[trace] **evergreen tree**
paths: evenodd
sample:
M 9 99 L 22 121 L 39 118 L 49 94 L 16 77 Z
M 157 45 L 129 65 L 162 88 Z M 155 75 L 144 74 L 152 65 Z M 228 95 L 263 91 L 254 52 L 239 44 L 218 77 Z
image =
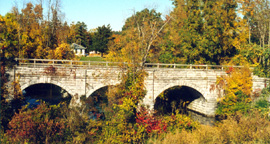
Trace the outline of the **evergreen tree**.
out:
M 88 47 L 89 43 L 88 45 L 87 36 L 87 27 L 85 23 L 83 22 L 77 22 L 75 29 L 76 36 L 75 34 L 76 43 L 85 47 Z
M 202 56 L 206 59 L 205 60 L 212 64 L 219 64 L 223 62 L 225 60 L 230 58 L 236 54 L 236 48 L 233 44 L 234 39 L 237 37 L 236 28 L 236 15 L 235 10 L 237 6 L 236 2 L 232 0 L 224 0 L 220 1 L 216 0 L 217 1 L 205 1 L 204 4 L 203 14 L 204 20 L 204 28 L 202 36 L 203 38 L 202 44 L 204 51 L 204 55 Z
M 186 11 L 187 17 L 184 22 L 184 24 L 182 28 L 179 33 L 179 34 L 182 39 L 182 43 L 179 45 L 182 52 L 185 57 L 186 63 L 196 63 L 202 59 L 204 57 L 200 55 L 202 54 L 204 50 L 201 44 L 203 29 L 203 18 L 201 14 L 202 12 L 201 7 L 202 9 L 201 2 L 202 1 L 192 0 L 188 0 L 186 3 L 184 10 Z
M 102 27 L 98 27 L 97 29 L 97 33 L 96 31 L 93 38 L 93 46 L 92 46 L 95 50 L 100 52 L 101 53 L 101 57 L 103 57 L 103 53 L 107 52 L 108 50 L 108 45 L 107 47 L 109 40 L 109 39 L 112 35 L 112 31 L 110 27 L 110 25 L 105 26 L 104 24 Z

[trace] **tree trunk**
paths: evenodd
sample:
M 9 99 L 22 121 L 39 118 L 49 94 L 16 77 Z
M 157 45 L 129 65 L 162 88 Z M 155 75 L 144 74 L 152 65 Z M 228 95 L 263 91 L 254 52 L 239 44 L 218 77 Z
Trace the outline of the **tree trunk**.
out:
M 248 18 L 248 23 L 249 35 L 249 45 L 251 40 L 250 31 L 250 21 L 249 23 L 250 20 Z
M 270 20 L 269 18 L 269 22 L 268 33 L 268 53 L 270 49 Z

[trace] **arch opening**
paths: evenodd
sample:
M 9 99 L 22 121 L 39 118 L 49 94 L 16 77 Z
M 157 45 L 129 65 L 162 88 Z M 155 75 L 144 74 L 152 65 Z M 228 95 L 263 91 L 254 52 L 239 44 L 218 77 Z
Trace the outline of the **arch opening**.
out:
M 86 99 L 82 99 L 85 103 L 87 113 L 90 119 L 95 119 L 93 120 L 100 118 L 100 119 L 104 119 L 105 117 L 104 113 L 106 108 L 109 104 L 108 95 L 108 90 L 109 92 L 111 88 L 115 86 L 105 86 L 98 89 L 91 94 L 87 97 L 84 98 Z
M 54 84 L 44 83 L 40 83 L 38 84 L 31 85 L 23 90 L 23 94 L 25 98 L 25 104 L 29 103 L 29 107 L 35 107 L 40 104 L 39 103 L 37 100 L 41 100 L 51 105 L 59 104 L 61 102 L 66 102 L 68 106 L 70 102 L 72 97 L 66 90 Z
M 156 116 L 157 115 L 168 115 L 173 113 L 177 113 L 175 112 L 178 111 L 183 114 L 188 114 L 188 105 L 193 101 L 200 98 L 203 98 L 203 95 L 195 89 L 187 86 L 175 86 L 170 88 L 169 88 L 162 92 L 155 100 L 154 108 Z

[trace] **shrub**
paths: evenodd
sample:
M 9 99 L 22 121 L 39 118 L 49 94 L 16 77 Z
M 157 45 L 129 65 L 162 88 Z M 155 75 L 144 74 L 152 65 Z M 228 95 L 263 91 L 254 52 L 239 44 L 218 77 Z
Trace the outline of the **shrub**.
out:
M 191 131 L 184 130 L 185 129 L 167 133 L 164 138 L 150 139 L 147 143 L 157 144 L 155 143 L 162 144 L 172 143 L 187 144 L 185 143 L 192 144 L 205 144 L 228 143 L 257 143 L 262 144 L 270 142 L 269 138 L 270 134 L 270 122 L 259 114 L 258 112 L 254 111 L 248 116 L 245 116 L 239 113 L 234 116 L 230 116 L 225 120 L 221 121 L 220 123 L 215 126 L 202 125 L 198 128 Z
M 33 109 L 28 109 L 25 107 L 15 114 L 12 119 L 9 123 L 9 129 L 6 134 L 11 142 L 20 142 L 41 143 L 49 143 L 57 141 L 63 141 L 63 135 L 65 131 L 65 123 L 59 117 L 55 117 L 55 113 L 53 109 L 56 109 L 54 108 L 49 106 L 42 102 L 37 108 Z
M 234 115 L 237 112 L 247 113 L 251 107 L 251 99 L 245 94 L 241 91 L 239 91 L 234 94 L 236 95 L 230 95 L 232 96 L 226 95 L 224 99 L 218 103 L 218 107 L 216 111 L 216 113 L 217 115 L 226 116 Z
M 131 69 L 128 69 L 127 72 L 121 75 L 122 81 L 119 85 L 109 90 L 112 93 L 108 93 L 108 106 L 104 109 L 105 119 L 103 123 L 101 135 L 102 139 L 97 142 L 101 143 L 143 143 L 147 135 L 146 130 L 144 126 L 136 123 L 136 112 L 137 106 L 140 100 L 144 97 L 145 93 L 144 82 L 144 78 L 146 74 L 144 71 L 135 71 Z
M 221 89 L 220 90 L 224 89 L 225 93 L 225 97 L 224 95 L 218 102 L 218 107 L 216 113 L 219 117 L 224 118 L 231 115 L 235 114 L 237 111 L 246 112 L 251 108 L 250 105 L 251 100 L 252 82 L 251 72 L 249 68 L 247 67 L 243 67 L 245 68 L 235 69 L 229 69 L 228 75 L 221 77 L 220 76 L 217 80 L 217 87 Z
M 227 142 L 236 143 L 269 143 L 270 129 L 270 122 L 257 111 L 251 111 L 248 116 L 244 116 L 244 115 L 238 113 L 238 114 L 232 117 L 230 117 L 226 120 L 222 121 L 217 127 L 218 130 L 220 130 L 221 135 L 223 139 L 223 143 L 229 143 Z
M 270 96 L 270 85 L 269 87 L 262 89 L 261 94 L 262 98 L 263 97 L 269 98 Z
M 166 123 L 167 127 L 167 130 L 171 132 L 176 132 L 174 131 L 179 130 L 181 131 L 183 129 L 187 130 L 191 130 L 195 129 L 201 125 L 199 123 L 194 121 L 188 116 L 181 114 L 177 111 L 176 110 L 176 114 L 172 114 L 171 116 L 164 116 L 163 119 L 164 119 L 163 122 Z
M 160 119 L 158 119 L 152 115 L 149 114 L 149 111 L 145 110 L 147 109 L 143 107 L 142 106 L 140 110 L 137 114 L 136 112 L 136 123 L 141 126 L 145 127 L 147 133 L 149 134 L 153 133 L 157 133 L 159 134 L 165 132 L 166 132 L 167 128 L 167 124 Z

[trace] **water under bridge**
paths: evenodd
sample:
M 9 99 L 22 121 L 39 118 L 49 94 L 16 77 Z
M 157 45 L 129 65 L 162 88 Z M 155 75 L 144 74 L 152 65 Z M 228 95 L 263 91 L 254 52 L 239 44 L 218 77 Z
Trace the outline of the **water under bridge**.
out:
M 19 82 L 22 91 L 23 90 L 35 84 L 53 84 L 60 87 L 69 93 L 72 97 L 71 101 L 73 105 L 80 105 L 80 98 L 82 95 L 89 96 L 96 91 L 103 87 L 116 85 L 120 83 L 120 75 L 124 70 L 116 65 L 118 63 L 106 62 L 80 61 L 64 60 L 34 59 L 15 59 L 18 61 L 18 65 L 14 68 L 9 70 L 10 79 L 19 78 Z M 145 69 L 148 74 L 145 80 L 145 85 L 147 92 L 141 104 L 148 105 L 150 109 L 154 109 L 155 100 L 161 93 L 170 88 L 177 86 L 185 86 L 188 92 L 187 96 L 197 97 L 188 105 L 188 109 L 209 116 L 214 116 L 217 103 L 217 99 L 220 95 L 219 91 L 212 88 L 216 85 L 216 80 L 218 76 L 226 75 L 225 69 L 231 66 L 207 65 L 197 65 L 175 64 L 169 64 L 147 63 Z M 261 78 L 253 75 L 253 90 L 263 89 L 267 84 L 266 78 Z

